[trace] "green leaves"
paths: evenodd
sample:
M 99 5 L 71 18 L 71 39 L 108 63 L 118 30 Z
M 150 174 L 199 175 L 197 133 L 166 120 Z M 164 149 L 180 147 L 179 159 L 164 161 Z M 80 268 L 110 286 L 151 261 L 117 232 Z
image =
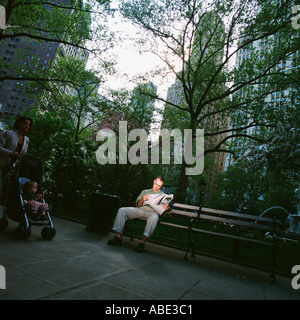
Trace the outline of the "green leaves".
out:
M 243 0 L 239 1 L 221 0 L 206 2 L 196 0 L 190 1 L 169 1 L 133 0 L 122 2 L 121 13 L 135 24 L 141 27 L 147 33 L 147 43 L 144 50 L 150 50 L 164 62 L 166 67 L 176 80 L 171 89 L 168 98 L 158 98 L 165 102 L 164 125 L 169 128 L 205 128 L 206 153 L 225 152 L 238 156 L 253 145 L 258 153 L 264 143 L 271 140 L 278 122 L 287 125 L 295 115 L 295 110 L 299 103 L 299 57 L 298 52 L 300 45 L 299 39 L 291 25 L 291 7 L 294 1 L 261 1 Z M 182 176 L 178 187 L 186 184 Z M 184 199 L 183 193 L 180 199 Z
M 3 61 L 0 61 L 0 66 L 6 68 L 6 74 L 0 73 L 0 81 L 5 80 L 16 80 L 19 78 L 36 81 L 40 80 L 59 81 L 63 73 L 53 79 L 44 75 L 45 66 L 41 64 L 41 61 L 31 61 L 24 66 L 24 56 L 27 55 L 33 60 L 37 59 L 35 52 L 43 51 L 42 46 L 53 46 L 53 52 L 61 44 L 66 51 L 69 47 L 74 51 L 78 50 L 82 58 L 88 52 L 98 56 L 110 47 L 111 47 L 113 38 L 111 33 L 107 33 L 107 29 L 103 22 L 98 19 L 104 13 L 108 14 L 110 12 L 109 5 L 109 1 L 92 1 L 93 9 L 90 4 L 85 4 L 81 1 L 71 1 L 65 4 L 52 1 L 41 2 L 37 1 L 7 0 L 5 5 L 8 26 L 6 30 L 0 30 L 0 45 L 20 37 L 36 44 L 38 47 L 33 49 L 22 46 L 22 52 L 19 52 L 18 57 L 14 57 L 15 64 L 7 64 Z M 105 65 L 111 69 L 110 61 L 103 61 L 102 70 Z M 92 17 L 97 20 L 97 24 L 92 23 Z M 22 69 L 26 70 L 26 77 L 24 71 L 22 74 Z M 98 45 L 101 40 L 101 46 Z

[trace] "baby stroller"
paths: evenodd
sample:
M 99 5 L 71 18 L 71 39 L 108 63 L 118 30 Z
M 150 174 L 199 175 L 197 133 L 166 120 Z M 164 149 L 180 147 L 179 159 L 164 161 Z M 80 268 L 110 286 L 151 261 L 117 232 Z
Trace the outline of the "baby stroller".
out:
M 40 188 L 42 180 L 42 165 L 41 160 L 28 155 L 23 155 L 17 163 L 12 165 L 8 177 L 6 196 L 4 196 L 4 208 L 2 218 L 0 218 L 0 231 L 4 231 L 8 225 L 8 221 L 7 218 L 19 222 L 19 226 L 15 230 L 15 238 L 21 240 L 25 240 L 29 238 L 31 234 L 31 225 L 42 226 L 41 234 L 42 239 L 50 239 L 54 238 L 56 231 L 54 227 L 48 210 L 46 213 L 46 219 L 40 221 L 31 219 L 29 215 L 28 210 L 23 201 L 23 187 L 26 182 L 31 180 L 37 182 Z M 45 202 L 43 198 L 42 202 Z

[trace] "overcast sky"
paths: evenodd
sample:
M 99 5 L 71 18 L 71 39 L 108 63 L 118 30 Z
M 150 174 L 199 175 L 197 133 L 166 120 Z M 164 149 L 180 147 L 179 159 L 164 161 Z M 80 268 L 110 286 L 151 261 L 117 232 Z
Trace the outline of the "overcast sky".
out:
M 114 18 L 108 18 L 108 25 L 110 30 L 116 33 L 116 37 L 128 40 L 121 42 L 119 41 L 109 53 L 114 55 L 117 62 L 117 74 L 109 78 L 105 85 L 106 87 L 114 89 L 126 88 L 131 90 L 137 85 L 134 81 L 135 76 L 149 72 L 163 66 L 161 60 L 155 55 L 149 52 L 140 54 L 139 49 L 135 42 L 136 36 L 139 30 L 130 22 L 126 22 L 116 13 Z M 158 88 L 164 98 L 165 97 L 167 89 L 172 83 L 173 80 L 164 81 L 164 86 L 160 85 L 159 80 L 153 82 Z M 117 1 L 112 1 L 112 6 L 117 9 Z M 93 64 L 90 60 L 87 67 L 92 69 Z M 128 77 L 124 76 L 128 74 Z M 102 94 L 105 92 L 99 92 Z

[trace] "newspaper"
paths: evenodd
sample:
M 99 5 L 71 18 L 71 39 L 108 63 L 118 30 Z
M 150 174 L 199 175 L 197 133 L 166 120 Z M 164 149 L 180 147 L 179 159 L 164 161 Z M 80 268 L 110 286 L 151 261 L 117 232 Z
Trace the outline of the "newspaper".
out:
M 160 215 L 162 215 L 165 211 L 163 207 L 167 204 L 171 202 L 173 199 L 173 194 L 151 194 L 149 195 L 148 196 L 148 200 L 146 201 L 144 201 L 143 205 L 149 205 Z

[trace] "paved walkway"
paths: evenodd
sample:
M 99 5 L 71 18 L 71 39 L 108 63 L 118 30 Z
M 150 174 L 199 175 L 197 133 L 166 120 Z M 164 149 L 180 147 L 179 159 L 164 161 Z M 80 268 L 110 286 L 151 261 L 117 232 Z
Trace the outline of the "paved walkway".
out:
M 13 231 L 17 224 L 9 219 L 9 227 L 0 235 L 0 265 L 4 266 L 6 271 L 6 290 L 0 290 L 0 300 L 20 299 L 63 300 L 85 299 L 100 300 L 216 300 L 224 299 L 279 300 L 293 299 L 300 300 L 300 290 L 293 290 L 290 279 L 277 276 L 277 284 L 272 284 L 269 274 L 233 264 L 206 257 L 198 256 L 187 261 L 182 260 L 184 252 L 149 243 L 144 253 L 137 253 L 133 250 L 138 241 L 131 242 L 127 237 L 123 241 L 123 245 L 119 247 L 112 247 L 107 245 L 107 241 L 112 235 L 100 235 L 84 231 L 86 226 L 54 217 L 53 221 L 58 235 L 51 241 L 42 240 L 40 236 L 41 227 L 32 227 L 32 236 L 26 241 L 18 241 L 13 239 Z

